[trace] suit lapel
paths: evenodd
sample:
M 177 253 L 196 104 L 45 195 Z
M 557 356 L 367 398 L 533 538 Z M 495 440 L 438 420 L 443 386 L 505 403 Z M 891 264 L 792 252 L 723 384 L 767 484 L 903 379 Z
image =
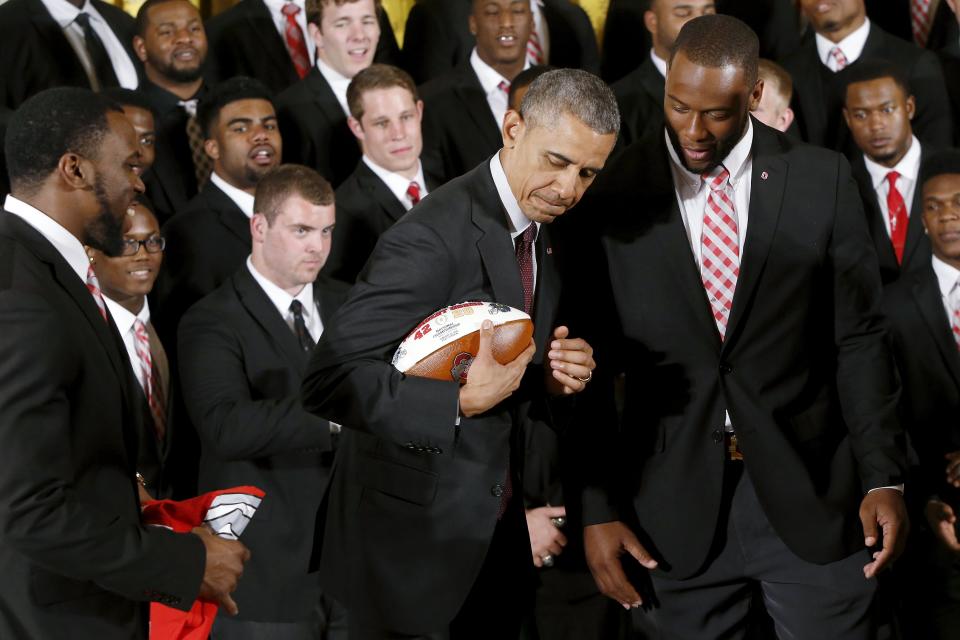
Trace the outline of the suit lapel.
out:
M 315 103 L 325 119 L 332 125 L 338 124 L 342 120 L 346 118 L 338 101 L 334 92 L 316 66 L 315 66 L 307 77 L 309 81 L 308 85 L 312 91 Z
M 478 78 L 468 62 L 461 67 L 459 81 L 455 88 L 455 92 L 464 109 L 477 126 L 479 133 L 491 147 L 499 149 L 502 145 L 502 141 L 499 131 L 499 126 L 491 111 L 484 92 Z
M 251 241 L 249 225 L 250 221 L 229 196 L 210 182 L 203 190 L 202 195 L 206 200 L 209 209 L 217 212 L 221 223 L 244 243 L 248 245 Z
M 879 261 L 883 269 L 890 269 L 895 273 L 899 268 L 876 192 L 873 187 L 872 179 L 866 167 L 862 153 L 858 153 L 855 157 L 851 167 L 852 173 L 857 183 L 861 198 L 863 202 L 868 228 L 876 250 Z
M 405 208 L 383 181 L 369 168 L 365 162 L 361 161 L 358 165 L 357 179 L 360 186 L 380 207 L 387 217 L 391 225 L 402 217 L 406 212 Z
M 48 49 L 52 58 L 58 61 L 61 66 L 61 78 L 73 78 L 80 85 L 90 89 L 89 80 L 79 61 L 75 52 L 60 27 L 40 0 L 29 0 L 28 8 L 33 26 L 37 32 L 37 42 L 42 42 L 44 47 Z M 13 70 L 6 70 L 8 74 Z
M 248 8 L 245 18 L 251 34 L 259 34 L 259 38 L 256 44 L 259 50 L 273 61 L 273 67 L 277 69 L 283 69 L 288 85 L 300 80 L 286 47 L 277 30 L 272 16 L 263 0 L 252 0 L 244 5 Z M 308 47 L 313 46 L 309 34 L 303 33 L 304 37 Z
M 807 82 L 803 83 L 802 90 L 797 92 L 797 100 L 801 106 L 801 110 L 808 140 L 821 140 L 826 134 L 826 115 L 824 111 L 825 98 L 820 66 L 821 65 L 814 38 L 809 38 L 803 46 L 804 51 L 800 58 L 802 69 L 797 77 L 808 78 Z
M 277 308 L 245 267 L 236 272 L 232 278 L 234 289 L 240 302 L 261 327 L 264 333 L 276 346 L 278 351 L 292 367 L 299 370 L 306 364 L 307 356 L 300 347 L 296 337 L 281 315 Z
M 474 170 L 475 179 L 472 185 L 474 205 L 471 214 L 473 222 L 479 232 L 477 246 L 483 265 L 492 287 L 494 301 L 509 305 L 518 309 L 523 309 L 523 291 L 513 245 L 507 223 L 507 214 L 500 201 L 487 163 L 485 162 Z
M 546 344 L 552 334 L 553 328 L 550 323 L 556 316 L 557 308 L 559 303 L 560 283 L 553 255 L 553 248 L 548 230 L 546 225 L 541 224 L 536 244 L 537 256 L 537 280 L 535 292 L 534 313 L 534 336 L 537 352 L 534 357 L 534 362 L 542 362 Z
M 914 280 L 911 287 L 911 293 L 923 319 L 943 359 L 945 365 L 950 372 L 958 386 L 960 386 L 960 355 L 947 317 L 936 277 L 930 266 L 913 275 Z
M 908 265 L 911 259 L 916 252 L 918 246 L 925 243 L 926 239 L 922 221 L 922 185 L 920 181 L 921 178 L 918 172 L 911 205 L 908 221 L 907 234 L 902 264 Z M 928 155 L 926 148 L 921 146 L 921 166 Z

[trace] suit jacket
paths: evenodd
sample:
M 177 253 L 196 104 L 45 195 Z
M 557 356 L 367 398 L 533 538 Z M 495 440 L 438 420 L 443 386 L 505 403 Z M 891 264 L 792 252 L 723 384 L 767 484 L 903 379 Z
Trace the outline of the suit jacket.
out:
M 889 33 L 905 41 L 914 42 L 911 17 L 911 0 L 865 0 L 866 11 L 870 20 Z M 942 47 L 952 40 L 957 38 L 956 19 L 946 2 L 939 2 L 931 22 L 925 47 L 936 50 Z
M 419 84 L 439 77 L 468 61 L 476 40 L 469 30 L 468 21 L 471 10 L 471 0 L 421 0 L 411 7 L 405 27 L 403 62 L 405 68 Z M 595 35 L 588 17 L 582 8 L 566 0 L 545 0 L 542 8 L 549 35 L 549 64 L 556 67 L 582 68 L 593 73 L 599 73 L 600 57 Z
M 275 306 L 244 265 L 225 283 L 193 307 L 184 317 L 179 330 L 179 363 L 187 408 L 202 440 L 199 488 L 203 491 L 244 484 L 257 486 L 267 492 L 262 505 L 242 537 L 252 554 L 244 570 L 244 580 L 234 595 L 243 619 L 276 622 L 304 621 L 311 617 L 321 596 L 318 575 L 305 572 L 313 546 L 313 530 L 317 509 L 327 484 L 333 448 L 328 421 L 307 412 L 301 404 L 300 387 L 309 356 L 303 352 L 296 338 Z M 326 323 L 345 296 L 346 286 L 322 278 L 312 285 L 321 317 Z
M 859 198 L 846 161 L 834 153 L 799 143 L 753 120 L 752 189 L 744 249 L 725 341 L 721 343 L 679 210 L 663 136 L 633 145 L 602 175 L 587 206 L 590 215 L 610 215 L 602 235 L 601 273 L 582 280 L 598 293 L 608 281 L 617 306 L 590 306 L 603 321 L 596 331 L 615 337 L 595 343 L 597 362 L 607 362 L 607 376 L 622 370 L 626 373 L 621 438 L 617 447 L 597 450 L 583 496 L 585 525 L 620 519 L 632 523 L 667 575 L 681 579 L 696 573 L 704 563 L 720 521 L 724 467 L 724 410 L 728 411 L 761 506 L 780 538 L 797 556 L 822 565 L 864 548 L 858 505 L 868 489 L 902 482 L 905 443 L 896 417 L 897 381 L 879 312 L 881 285 Z M 605 409 L 594 407 L 588 425 L 617 422 L 609 394 Z M 612 387 L 598 379 L 593 393 Z
M 300 81 L 283 38 L 276 28 L 275 22 L 263 0 L 248 0 L 236 4 L 225 11 L 209 19 L 205 26 L 209 44 L 209 52 L 207 60 L 209 78 L 215 83 L 240 75 L 256 78 L 262 82 L 276 95 Z M 379 13 L 381 33 L 375 57 L 375 61 L 390 64 L 398 64 L 399 49 L 386 12 L 382 9 Z M 304 37 L 308 48 L 314 46 L 309 34 L 305 32 Z
M 600 76 L 609 83 L 616 82 L 638 67 L 642 63 L 652 44 L 651 37 L 644 24 L 643 14 L 649 4 L 649 0 L 610 0 L 603 29 L 603 46 Z
M 627 145 L 644 137 L 655 130 L 661 131 L 664 123 L 663 110 L 665 91 L 665 78 L 659 72 L 650 58 L 648 54 L 637 68 L 612 85 L 619 106 L 622 123 L 618 145 Z
M 349 176 L 361 156 L 359 145 L 347 125 L 347 117 L 331 88 L 319 70 L 315 66 L 306 77 L 283 92 L 276 99 L 277 114 L 284 145 L 283 156 L 286 162 L 300 163 L 314 168 L 336 187 Z
M 5 211 L 0 216 L 0 312 L 5 330 L 0 338 L 0 444 L 4 462 L 0 466 L 0 563 L 5 569 L 0 591 L 0 635 L 12 638 L 146 638 L 146 600 L 155 599 L 187 610 L 197 596 L 204 569 L 205 548 L 198 538 L 140 525 L 135 473 L 139 421 L 133 377 L 114 324 L 103 320 L 86 287 L 50 242 L 20 218 Z
M 922 184 L 918 183 L 914 191 L 908 222 L 907 234 L 902 263 L 898 263 L 886 225 L 885 215 L 880 208 L 880 203 L 865 164 L 862 153 L 854 157 L 852 165 L 852 173 L 856 181 L 864 207 L 868 227 L 878 259 L 882 284 L 886 285 L 900 277 L 902 273 L 929 265 L 931 253 L 930 243 L 924 231 L 922 220 Z M 929 155 L 926 146 L 921 147 L 921 164 Z
M 940 50 L 938 55 L 945 79 L 951 107 L 953 122 L 958 124 L 954 129 L 954 146 L 960 144 L 960 41 L 955 39 L 949 45 Z
M 373 626 L 414 634 L 447 626 L 465 600 L 484 561 L 493 531 L 508 465 L 517 472 L 523 461 L 519 424 L 526 419 L 553 422 L 544 390 L 543 349 L 554 324 L 559 288 L 546 228 L 539 229 L 534 319 L 537 355 L 515 395 L 481 415 L 456 421 L 459 387 L 456 383 L 402 375 L 389 363 L 397 346 L 422 319 L 438 309 L 463 300 L 493 300 L 522 309 L 522 286 L 504 211 L 487 164 L 438 189 L 382 235 L 361 277 L 321 338 L 305 377 L 303 392 L 306 408 L 345 426 L 324 511 L 317 531 L 322 583 L 351 613 Z M 532 579 L 532 565 L 517 566 L 517 583 Z M 514 496 L 522 495 L 520 479 L 514 476 Z
M 820 61 L 812 34 L 797 50 L 782 62 L 791 75 L 794 85 L 793 107 L 801 135 L 806 142 L 840 151 L 853 152 L 852 142 L 842 116 L 844 73 L 831 73 Z M 953 136 L 950 108 L 942 72 L 934 54 L 893 36 L 872 23 L 860 59 L 885 59 L 901 66 L 909 79 L 911 92 L 915 96 L 917 110 L 912 125 L 917 138 L 932 148 L 943 147 Z
M 380 235 L 406 214 L 406 209 L 384 182 L 361 160 L 352 174 L 336 191 L 336 204 L 337 222 L 330 254 L 324 272 L 332 277 L 347 283 L 353 283 L 369 257 Z M 424 164 L 424 176 L 429 194 L 442 182 L 433 176 Z
M 165 421 L 164 438 L 157 438 L 156 423 L 142 386 L 137 384 L 137 396 L 141 417 L 142 429 L 140 434 L 137 461 L 137 471 L 145 478 L 147 489 L 154 498 L 171 498 L 173 493 L 171 478 L 167 476 L 166 463 L 174 433 L 173 388 L 166 352 L 159 340 L 151 323 L 147 323 L 147 329 L 153 366 L 157 372 L 156 382 L 160 390 L 160 397 L 164 400 Z M 129 362 L 134 370 L 139 366 L 139 362 Z M 175 476 L 175 469 L 170 469 L 169 476 Z
M 960 356 L 942 300 L 937 278 L 928 259 L 926 266 L 906 275 L 884 290 L 883 308 L 890 332 L 893 349 L 903 384 L 900 406 L 902 420 L 911 438 L 911 442 L 919 457 L 919 465 L 911 482 L 913 496 L 920 507 L 934 494 L 957 508 L 960 504 L 960 492 L 945 481 L 946 453 L 960 450 L 960 423 L 957 418 L 960 413 Z
M 781 60 L 799 47 L 801 42 L 800 16 L 793 0 L 718 0 L 717 5 L 717 12 L 734 16 L 743 21 L 755 31 L 760 41 L 760 56 L 772 60 Z

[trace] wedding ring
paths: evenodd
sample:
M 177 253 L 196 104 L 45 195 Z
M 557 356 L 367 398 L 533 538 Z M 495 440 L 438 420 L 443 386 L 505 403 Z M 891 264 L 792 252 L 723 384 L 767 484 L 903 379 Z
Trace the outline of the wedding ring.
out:
M 592 378 L 593 372 L 594 371 L 590 370 L 587 377 L 583 378 L 578 377 L 574 377 L 574 380 L 575 379 L 585 384 L 585 383 L 589 382 Z
M 541 557 L 543 566 L 548 567 L 552 567 L 554 564 L 554 558 L 552 554 L 549 554 Z

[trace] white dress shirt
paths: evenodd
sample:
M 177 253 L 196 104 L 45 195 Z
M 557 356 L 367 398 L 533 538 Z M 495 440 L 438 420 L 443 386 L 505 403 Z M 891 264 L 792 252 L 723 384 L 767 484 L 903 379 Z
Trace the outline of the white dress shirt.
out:
M 661 58 L 656 54 L 654 49 L 652 47 L 650 50 L 650 57 L 654 66 L 665 79 L 667 71 L 667 61 Z
M 317 56 L 316 61 L 317 68 L 329 85 L 342 108 L 345 115 L 349 117 L 350 113 L 346 95 L 351 79 L 344 76 L 328 65 L 321 59 Z
M 499 153 L 495 153 L 490 161 L 490 169 L 498 195 L 508 216 L 508 224 L 512 240 L 515 248 L 517 239 L 525 231 L 530 224 L 536 224 L 535 242 L 539 237 L 540 223 L 531 221 L 522 211 L 516 198 L 511 189 L 500 160 Z M 534 300 L 537 278 L 537 252 L 534 247 L 532 258 L 534 293 Z
M 948 322 L 952 327 L 952 309 L 949 301 L 949 297 L 954 288 L 960 281 L 960 270 L 946 263 L 935 256 L 932 256 L 932 267 L 937 278 L 942 301 Z
M 246 265 L 250 273 L 266 294 L 291 330 L 295 332 L 294 321 L 294 315 L 290 309 L 290 305 L 294 299 L 301 302 L 304 321 L 308 332 L 315 342 L 319 340 L 324 328 L 319 311 L 314 299 L 313 285 L 305 285 L 296 296 L 292 296 L 260 273 L 254 266 L 250 257 L 247 258 Z
M 475 46 L 470 57 L 470 63 L 479 81 L 483 91 L 486 96 L 487 102 L 499 129 L 503 125 L 504 116 L 508 107 L 508 93 L 499 88 L 500 82 L 505 82 L 509 89 L 510 82 L 479 57 Z M 525 63 L 525 70 L 530 64 Z
M 411 182 L 417 182 L 420 190 L 420 199 L 422 200 L 428 193 L 420 161 L 418 159 L 416 175 L 411 179 L 390 171 L 378 165 L 366 155 L 362 155 L 362 159 L 367 166 L 383 181 L 391 192 L 404 207 L 408 212 L 414 204 L 406 192 Z
M 132 60 L 114 32 L 89 0 L 79 9 L 66 0 L 41 0 L 46 9 L 60 27 L 76 54 L 93 88 L 100 88 L 87 48 L 82 28 L 76 21 L 76 17 L 82 12 L 89 14 L 91 27 L 100 39 L 111 62 L 114 72 L 121 87 L 133 90 L 139 85 L 136 69 Z
M 818 33 L 815 34 L 815 42 L 820 61 L 832 71 L 838 71 L 835 60 L 829 53 L 834 47 L 838 47 L 846 59 L 848 65 L 856 61 L 861 55 L 870 31 L 870 20 L 865 18 L 864 23 L 853 32 L 836 44 Z
M 129 361 L 138 381 L 142 388 L 146 388 L 147 381 L 144 376 L 144 372 L 137 349 L 137 339 L 133 323 L 138 319 L 145 325 L 150 321 L 149 303 L 145 297 L 143 307 L 139 313 L 135 315 L 105 294 L 102 294 L 105 304 L 116 325 L 124 344 Z
M 295 18 L 302 31 L 311 66 L 315 64 L 316 56 L 316 47 L 309 33 L 307 25 L 305 6 L 305 0 L 263 0 L 272 18 L 286 49 L 286 34 L 287 18 L 282 12 L 283 7 L 290 2 L 299 7 L 300 11 Z
M 248 218 L 252 218 L 254 211 L 254 196 L 229 184 L 214 171 L 211 173 L 210 182 L 222 190 L 238 207 Z
M 892 168 L 888 168 L 875 162 L 864 154 L 864 161 L 871 179 L 871 183 L 875 191 L 888 235 L 892 235 L 887 199 L 890 189 L 889 183 L 886 178 L 887 174 L 892 171 L 897 171 L 900 175 L 896 181 L 897 189 L 903 198 L 908 218 L 911 214 L 911 210 L 919 173 L 921 157 L 921 150 L 919 141 L 913 136 L 908 151 L 900 161 Z
M 89 264 L 89 259 L 81 242 L 65 228 L 41 211 L 23 201 L 18 199 L 11 195 L 7 195 L 4 204 L 4 209 L 22 219 L 48 240 L 66 261 L 85 285 Z
M 531 0 L 530 4 L 533 21 L 533 25 L 537 33 L 542 52 L 542 64 L 549 64 L 550 43 L 549 30 L 548 24 L 543 13 L 544 0 Z M 532 64 L 529 59 L 527 64 Z

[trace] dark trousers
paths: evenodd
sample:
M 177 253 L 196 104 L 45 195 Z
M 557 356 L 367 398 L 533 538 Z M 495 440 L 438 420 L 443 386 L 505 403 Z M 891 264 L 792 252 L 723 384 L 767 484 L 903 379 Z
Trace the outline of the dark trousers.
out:
M 525 622 L 522 640 L 625 640 L 629 630 L 629 614 L 615 601 L 600 593 L 588 569 L 559 567 L 543 568 L 537 572 L 540 582 L 536 590 L 535 609 Z M 568 547 L 564 553 L 580 551 L 573 551 Z
M 954 640 L 960 636 L 960 558 L 936 539 L 922 521 L 914 525 L 907 551 L 895 567 L 895 574 L 903 603 L 903 637 L 907 640 L 918 638 L 934 640 Z
M 238 619 L 221 612 L 216 619 L 210 636 L 211 640 L 347 640 L 348 622 L 346 609 L 332 598 L 321 596 L 321 600 L 309 619 L 293 622 L 267 622 Z
M 725 490 L 728 504 L 726 521 L 720 523 L 711 559 L 700 574 L 685 580 L 670 579 L 653 573 L 651 578 L 657 604 L 647 614 L 649 624 L 648 637 L 664 640 L 698 640 L 706 638 L 741 639 L 747 637 L 752 597 L 757 586 L 780 639 L 815 639 L 872 640 L 877 633 L 874 607 L 876 581 L 864 579 L 862 568 L 871 560 L 867 549 L 827 565 L 818 565 L 804 561 L 790 551 L 772 528 L 759 503 L 749 477 L 741 463 L 731 462 L 728 466 Z

